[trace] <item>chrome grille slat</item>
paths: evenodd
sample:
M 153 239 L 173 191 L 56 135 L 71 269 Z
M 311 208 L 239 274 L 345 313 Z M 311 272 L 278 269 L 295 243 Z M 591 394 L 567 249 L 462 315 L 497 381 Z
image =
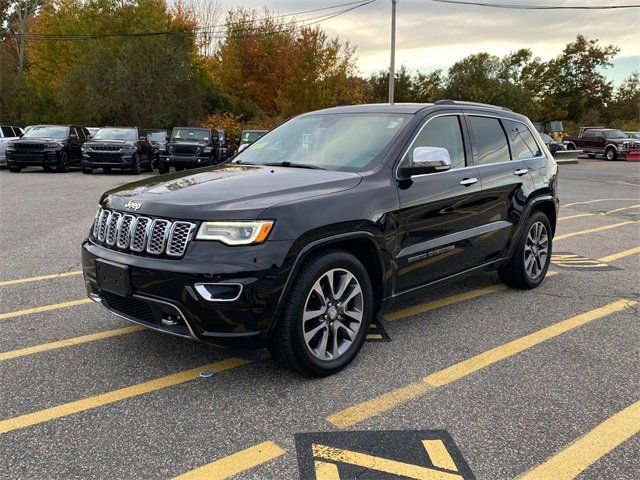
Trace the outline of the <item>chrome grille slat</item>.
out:
M 123 215 L 121 223 L 118 229 L 117 241 L 116 244 L 118 248 L 125 249 L 129 247 L 129 245 L 131 234 L 131 227 L 135 217 L 127 214 L 128 215 Z
M 93 239 L 109 248 L 116 248 L 137 253 L 144 253 L 156 256 L 165 255 L 172 257 L 182 257 L 196 229 L 196 223 L 181 221 L 172 222 L 164 219 L 157 219 L 118 212 L 105 209 L 100 209 L 96 215 L 92 231 Z
M 121 222 L 123 215 L 118 212 L 113 212 L 109 220 L 109 223 L 107 228 L 107 232 L 105 238 L 106 243 L 111 246 L 115 245 L 117 238 L 117 232 Z

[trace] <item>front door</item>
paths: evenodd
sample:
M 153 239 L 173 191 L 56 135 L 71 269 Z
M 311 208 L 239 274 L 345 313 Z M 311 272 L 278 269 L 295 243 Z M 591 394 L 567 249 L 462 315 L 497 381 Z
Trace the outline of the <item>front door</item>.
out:
M 443 172 L 415 176 L 408 180 L 399 181 L 398 188 L 400 209 L 398 215 L 399 243 L 396 255 L 397 271 L 395 293 L 413 289 L 473 267 L 472 255 L 476 238 L 483 226 L 478 218 L 477 201 L 481 191 L 478 169 L 470 165 L 471 151 L 468 144 L 464 119 L 460 113 L 447 113 L 428 117 L 401 160 L 400 165 L 411 165 L 415 148 L 428 146 L 447 148 L 451 162 L 451 169 Z

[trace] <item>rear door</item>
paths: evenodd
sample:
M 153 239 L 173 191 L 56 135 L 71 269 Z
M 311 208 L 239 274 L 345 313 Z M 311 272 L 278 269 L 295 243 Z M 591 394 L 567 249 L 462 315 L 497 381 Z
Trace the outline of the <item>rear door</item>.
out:
M 502 257 L 512 238 L 528 198 L 534 187 L 532 176 L 525 159 L 539 156 L 541 152 L 535 140 L 531 144 L 532 136 L 526 124 L 507 119 L 480 114 L 468 114 L 466 118 L 473 136 L 474 160 L 479 169 L 482 186 L 480 213 L 483 222 L 487 227 L 487 233 L 477 241 L 476 259 L 477 263 L 486 263 Z
M 482 221 L 477 214 L 477 202 L 481 191 L 478 169 L 471 165 L 471 152 L 463 116 L 459 111 L 443 114 L 435 114 L 427 118 L 403 155 L 399 165 L 411 165 L 415 147 L 446 147 L 451 160 L 451 169 L 443 172 L 414 176 L 409 180 L 399 180 L 398 240 L 396 292 L 407 291 L 460 272 L 474 266 L 473 254 L 476 238 L 482 227 Z

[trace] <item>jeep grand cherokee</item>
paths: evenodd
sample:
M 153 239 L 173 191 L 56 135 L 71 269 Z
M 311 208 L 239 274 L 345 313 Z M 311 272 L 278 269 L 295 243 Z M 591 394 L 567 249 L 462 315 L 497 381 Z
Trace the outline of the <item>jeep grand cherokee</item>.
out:
M 213 344 L 244 349 L 269 348 L 282 363 L 308 375 L 329 375 L 348 365 L 362 347 L 371 319 L 398 299 L 485 269 L 496 269 L 505 284 L 528 290 L 541 284 L 549 264 L 558 208 L 556 163 L 527 118 L 499 107 L 448 101 L 422 105 L 372 105 L 341 107 L 304 114 L 283 124 L 247 148 L 233 163 L 196 171 L 171 174 L 126 185 L 103 194 L 93 227 L 82 248 L 83 267 L 88 296 L 118 315 L 156 330 Z

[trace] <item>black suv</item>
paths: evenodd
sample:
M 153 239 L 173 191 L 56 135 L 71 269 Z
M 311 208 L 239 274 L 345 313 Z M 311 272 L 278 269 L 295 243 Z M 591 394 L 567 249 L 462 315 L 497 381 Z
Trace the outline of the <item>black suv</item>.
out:
M 37 125 L 29 128 L 20 139 L 9 142 L 6 151 L 7 164 L 10 172 L 20 172 L 24 166 L 41 166 L 47 171 L 54 169 L 58 172 L 68 172 L 71 165 L 79 165 L 82 157 L 81 147 L 87 139 L 91 137 L 88 130 L 84 127 L 75 125 Z
M 147 130 L 146 132 L 148 140 L 154 148 L 154 167 L 157 168 L 158 164 L 159 157 L 161 153 L 166 153 L 166 149 L 169 138 L 169 132 L 165 130 Z
M 148 172 L 153 172 L 154 147 L 139 128 L 129 127 L 105 127 L 98 130 L 93 138 L 82 146 L 82 161 L 81 165 L 83 173 L 90 174 L 96 168 L 102 168 L 104 172 L 110 172 L 112 168 L 127 170 L 135 174 L 140 174 L 142 166 Z
M 225 131 L 205 128 L 183 127 L 177 127 L 172 130 L 170 138 L 166 145 L 166 151 L 160 152 L 158 165 L 159 173 L 163 174 L 169 172 L 172 165 L 178 171 L 184 168 L 197 168 L 222 163 L 228 159 L 228 148 Z
M 515 288 L 531 289 L 541 284 L 549 265 L 558 209 L 556 164 L 528 118 L 499 107 L 441 100 L 434 104 L 372 105 L 341 107 L 300 115 L 263 136 L 260 147 L 244 150 L 233 163 L 185 174 L 178 173 L 126 185 L 103 194 L 91 233 L 82 246 L 82 263 L 88 295 L 118 315 L 160 331 L 224 346 L 257 349 L 267 346 L 285 364 L 307 374 L 322 376 L 336 372 L 350 362 L 361 348 L 371 320 L 398 299 L 485 269 L 497 269 L 502 280 Z

